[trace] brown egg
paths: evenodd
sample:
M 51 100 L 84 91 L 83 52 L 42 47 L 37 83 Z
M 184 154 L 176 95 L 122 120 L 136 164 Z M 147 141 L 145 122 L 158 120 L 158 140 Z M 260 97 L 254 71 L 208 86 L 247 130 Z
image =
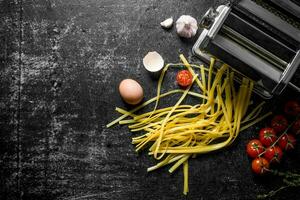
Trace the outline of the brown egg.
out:
M 125 79 L 120 83 L 119 88 L 119 92 L 121 96 L 126 103 L 134 105 L 140 103 L 143 98 L 143 89 L 140 84 L 136 81 L 132 79 Z

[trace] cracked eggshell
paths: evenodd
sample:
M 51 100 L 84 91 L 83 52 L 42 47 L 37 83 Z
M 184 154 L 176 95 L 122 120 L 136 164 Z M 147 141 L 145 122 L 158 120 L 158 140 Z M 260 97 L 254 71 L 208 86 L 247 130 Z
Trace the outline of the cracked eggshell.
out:
M 176 22 L 176 27 L 177 33 L 180 37 L 189 38 L 190 38 L 196 35 L 198 29 L 197 20 L 189 15 L 181 15 Z
M 143 59 L 143 64 L 147 71 L 152 72 L 157 72 L 161 70 L 164 66 L 164 61 L 161 55 L 155 51 L 151 52 L 148 52 L 144 58 Z
M 171 17 L 167 19 L 166 19 L 159 24 L 162 26 L 162 27 L 167 29 L 172 27 L 173 23 L 173 18 Z

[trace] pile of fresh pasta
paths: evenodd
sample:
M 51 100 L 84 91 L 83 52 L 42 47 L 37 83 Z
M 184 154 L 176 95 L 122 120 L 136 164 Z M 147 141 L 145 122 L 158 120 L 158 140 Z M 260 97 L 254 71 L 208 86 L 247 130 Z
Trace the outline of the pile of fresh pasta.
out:
M 183 166 L 184 182 L 183 193 L 188 194 L 188 162 L 189 158 L 193 158 L 198 154 L 202 154 L 207 153 L 221 149 L 231 144 L 237 137 L 239 132 L 258 122 L 272 113 L 261 114 L 263 103 L 253 108 L 251 112 L 247 114 L 247 110 L 251 102 L 251 96 L 254 83 L 250 79 L 243 78 L 237 89 L 234 85 L 234 72 L 225 64 L 218 68 L 213 67 L 216 60 L 212 59 L 209 68 L 200 65 L 188 63 L 184 56 L 180 55 L 181 63 L 177 64 L 169 64 L 165 66 L 158 81 L 157 96 L 147 101 L 130 111 L 119 108 L 115 110 L 123 115 L 106 126 L 109 127 L 117 123 L 128 125 L 131 132 L 143 133 L 141 135 L 133 138 L 132 142 L 135 146 L 137 151 L 147 148 L 150 154 L 159 162 L 155 165 L 148 168 L 148 171 L 152 171 L 166 165 L 172 165 L 169 169 L 170 173 L 174 172 L 178 167 Z M 191 91 L 192 85 L 184 89 L 178 89 L 169 91 L 165 93 L 161 93 L 161 87 L 166 73 L 169 67 L 177 67 L 182 66 L 187 68 L 193 76 L 193 84 L 200 88 L 200 93 Z M 173 106 L 158 109 L 159 99 L 175 94 L 180 92 L 181 96 Z M 199 104 L 193 105 L 186 105 L 182 104 L 183 100 L 188 96 L 193 96 L 199 99 Z M 152 103 L 156 103 L 152 111 L 137 115 L 136 111 Z

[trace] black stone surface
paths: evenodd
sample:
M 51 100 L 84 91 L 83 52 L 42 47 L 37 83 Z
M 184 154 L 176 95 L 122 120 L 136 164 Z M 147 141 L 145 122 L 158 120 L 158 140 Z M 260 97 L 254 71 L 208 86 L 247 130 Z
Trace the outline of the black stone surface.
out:
M 266 124 L 269 119 L 243 132 L 232 146 L 221 151 L 197 157 L 189 162 L 190 190 L 188 196 L 182 195 L 183 179 L 182 169 L 171 175 L 166 167 L 148 174 L 146 168 L 156 163 L 144 153 L 138 155 L 131 144 L 131 135 L 126 127 L 118 126 L 108 129 L 104 126 L 119 115 L 114 111 L 114 107 L 127 107 L 120 98 L 117 89 L 119 82 L 128 77 L 138 80 L 144 88 L 146 99 L 155 95 L 156 80 L 150 77 L 142 67 L 142 57 L 149 51 L 155 50 L 161 53 L 167 62 L 178 62 L 178 54 L 183 53 L 190 59 L 195 60 L 191 54 L 191 48 L 195 40 L 183 40 L 176 35 L 174 27 L 168 32 L 159 27 L 159 22 L 172 15 L 176 20 L 181 14 L 189 14 L 199 19 L 210 6 L 221 3 L 208 0 L 113 0 L 0 0 L 0 200 L 31 199 L 43 200 L 58 199 L 62 200 L 123 199 L 160 199 L 164 200 L 183 199 L 255 199 L 256 195 L 267 192 L 280 186 L 280 179 L 271 176 L 255 177 L 250 170 L 250 162 L 245 153 L 245 145 L 249 139 L 256 137 L 258 130 Z M 299 144 L 295 151 L 285 157 L 279 169 L 284 170 L 300 171 Z M 283 96 L 269 101 L 267 108 L 281 113 L 282 102 L 289 98 L 299 98 L 300 95 L 288 90 Z M 300 194 L 299 189 L 285 191 L 277 196 L 278 199 L 296 199 Z M 174 71 L 169 74 L 165 87 L 177 87 L 173 79 Z M 255 101 L 262 101 L 257 96 Z

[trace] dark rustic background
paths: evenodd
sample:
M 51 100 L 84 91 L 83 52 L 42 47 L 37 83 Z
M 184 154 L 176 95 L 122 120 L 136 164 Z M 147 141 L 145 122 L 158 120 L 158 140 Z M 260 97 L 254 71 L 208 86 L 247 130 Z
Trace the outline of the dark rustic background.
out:
M 257 195 L 276 188 L 281 184 L 280 179 L 272 177 L 255 177 L 250 170 L 250 162 L 244 151 L 247 141 L 256 136 L 258 130 L 266 121 L 241 133 L 240 137 L 230 148 L 194 159 L 190 161 L 190 192 L 187 197 L 182 195 L 183 179 L 182 169 L 170 176 L 166 168 L 147 174 L 146 168 L 156 163 L 145 154 L 136 154 L 131 143 L 131 135 L 126 127 L 118 126 L 108 129 L 104 126 L 119 115 L 114 112 L 115 106 L 127 107 L 121 100 L 117 91 L 118 84 L 122 79 L 130 77 L 139 81 L 144 88 L 146 98 L 154 96 L 156 83 L 143 69 L 142 58 L 149 51 L 155 50 L 161 53 L 167 62 L 178 62 L 178 54 L 183 53 L 192 60 L 191 48 L 195 40 L 182 40 L 176 35 L 174 27 L 169 31 L 164 31 L 158 23 L 171 15 L 176 19 L 183 14 L 189 14 L 199 19 L 209 7 L 221 3 L 208 0 L 68 0 L 0 0 L 0 143 L 0 200 L 30 199 L 43 200 L 58 199 L 62 200 L 123 199 L 243 199 L 254 199 Z M 299 146 L 296 151 L 285 158 L 279 169 L 296 171 L 300 169 Z M 297 189 L 280 194 L 278 198 L 295 198 L 300 195 Z M 280 112 L 282 99 L 278 98 L 268 103 L 275 112 Z M 172 75 L 176 72 L 171 72 L 165 87 L 176 87 Z M 287 91 L 293 99 L 297 94 Z

